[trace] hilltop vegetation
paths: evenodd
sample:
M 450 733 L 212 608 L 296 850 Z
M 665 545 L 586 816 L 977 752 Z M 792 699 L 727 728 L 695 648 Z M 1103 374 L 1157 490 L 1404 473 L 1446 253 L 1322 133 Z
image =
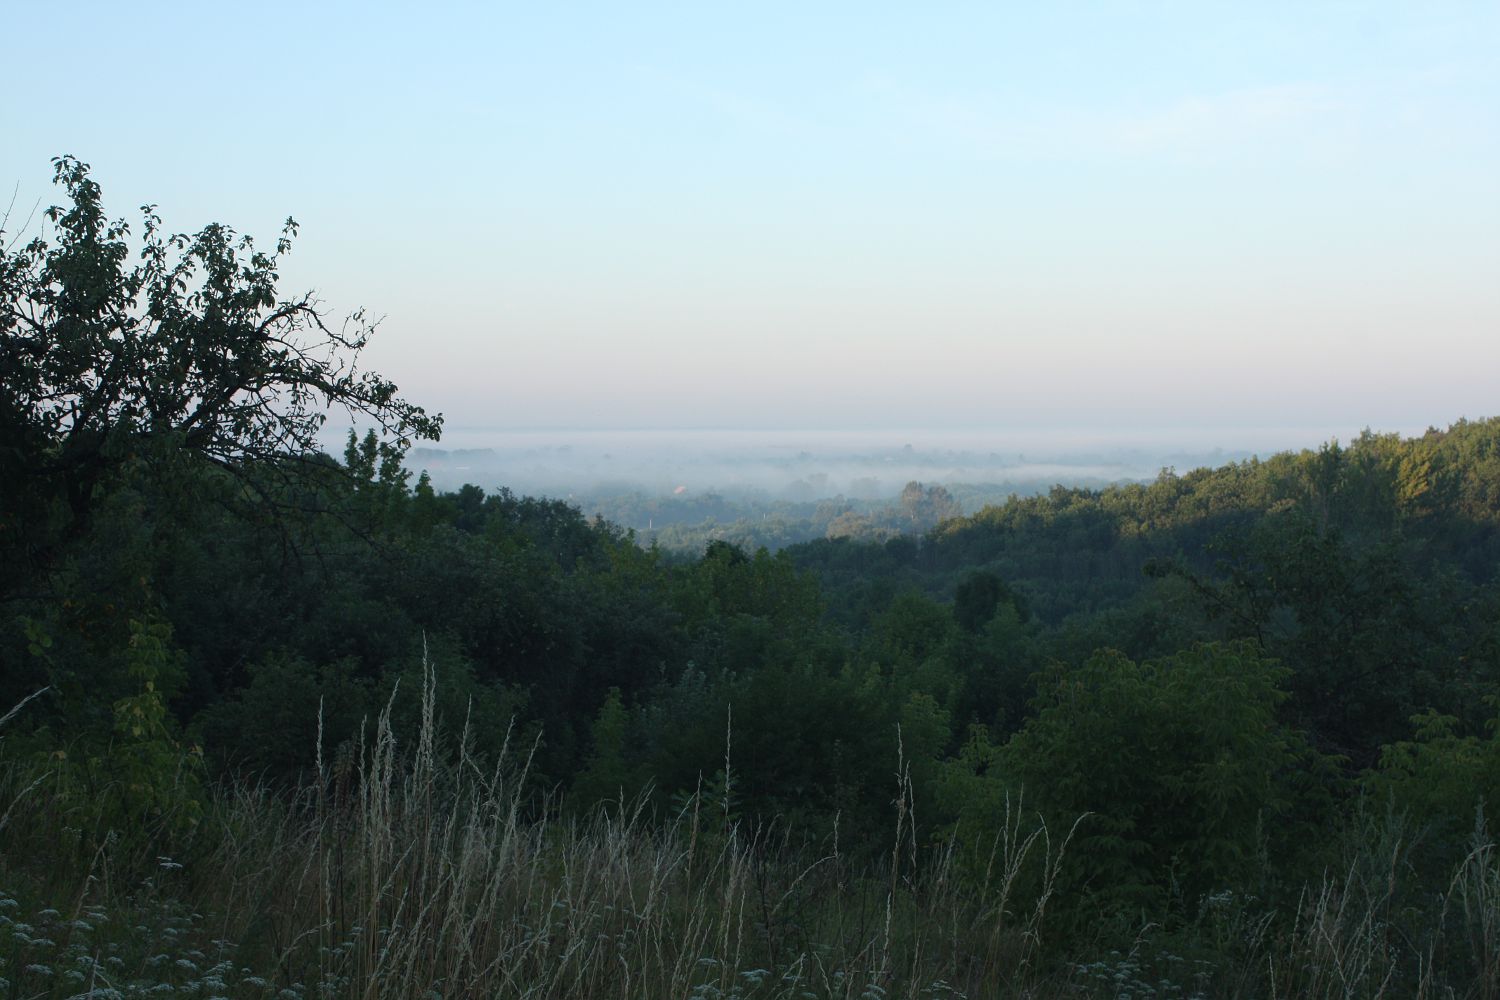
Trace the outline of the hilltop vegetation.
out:
M 359 348 L 275 297 L 275 262 L 213 229 L 181 242 L 149 236 L 145 271 L 124 268 L 124 231 L 106 222 L 86 168 L 63 160 L 58 171 L 75 202 L 59 244 L 6 255 L 0 614 L 0 747 L 0 976 L 15 996 L 73 996 L 90 989 L 236 995 L 816 996 L 1078 995 L 1491 996 L 1500 988 L 1500 877 L 1485 809 L 1499 790 L 1500 420 L 1467 421 L 1408 440 L 1387 434 L 1115 488 L 1054 490 L 959 517 L 928 489 L 903 499 L 933 530 L 875 541 L 824 538 L 771 553 L 714 541 L 692 558 L 673 558 L 564 503 L 472 488 L 440 493 L 402 468 L 403 448 L 439 424 L 337 359 Z M 351 438 L 341 458 L 314 452 L 310 392 L 362 409 L 393 433 Z M 329 367 L 297 367 L 296 331 L 333 350 Z

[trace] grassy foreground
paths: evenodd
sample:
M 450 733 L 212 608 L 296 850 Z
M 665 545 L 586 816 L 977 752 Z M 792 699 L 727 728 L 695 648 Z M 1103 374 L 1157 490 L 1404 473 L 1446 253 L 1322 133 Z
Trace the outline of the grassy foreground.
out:
M 1500 858 L 1482 835 L 1440 893 L 1407 889 L 1413 846 L 1395 820 L 1371 824 L 1347 851 L 1348 863 L 1277 907 L 1231 891 L 1204 898 L 1169 928 L 1145 918 L 1123 938 L 1117 926 L 1090 928 L 1052 888 L 1067 855 L 1067 835 L 1024 823 L 1020 809 L 991 849 L 980 880 L 959 862 L 953 837 L 919 847 L 903 794 L 893 798 L 891 851 L 856 864 L 835 831 L 822 842 L 800 840 L 780 827 L 751 831 L 725 820 L 724 803 L 696 796 L 664 823 L 625 806 L 579 820 L 529 798 L 524 751 L 493 768 L 438 740 L 429 685 L 413 745 L 399 746 L 387 711 L 362 750 L 316 766 L 316 777 L 291 794 L 245 783 L 214 787 L 201 818 L 158 814 L 130 829 L 99 830 L 95 816 L 42 765 L 9 763 L 0 775 L 0 997 L 392 997 L 663 998 L 1228 997 L 1500 997 Z

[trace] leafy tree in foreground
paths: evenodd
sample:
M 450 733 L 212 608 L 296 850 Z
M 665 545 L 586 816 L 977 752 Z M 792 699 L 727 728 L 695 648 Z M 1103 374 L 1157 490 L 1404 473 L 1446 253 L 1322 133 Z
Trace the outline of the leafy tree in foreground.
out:
M 400 399 L 393 383 L 356 365 L 374 327 L 358 312 L 338 330 L 329 326 L 311 294 L 285 298 L 277 291 L 278 269 L 297 229 L 290 218 L 270 254 L 217 222 L 192 235 L 165 235 L 153 206 L 144 206 L 139 261 L 131 266 L 130 224 L 108 218 L 88 165 L 68 156 L 54 160 L 55 178 L 72 204 L 46 210 L 53 232 L 17 247 L 0 242 L 0 484 L 0 562 L 45 565 L 54 543 L 86 532 L 98 495 L 117 471 L 141 460 L 156 467 L 186 456 L 243 477 L 247 467 L 277 467 L 317 453 L 317 435 L 331 408 L 342 408 L 373 423 L 402 447 L 415 438 L 437 438 L 442 419 Z
M 192 235 L 167 235 L 153 207 L 142 208 L 141 232 L 108 217 L 88 166 L 70 156 L 53 161 L 67 204 L 47 209 L 44 232 L 26 242 L 0 234 L 0 695 L 10 700 L 44 689 L 11 750 L 41 753 L 81 789 L 122 788 L 129 793 L 119 804 L 91 791 L 79 797 L 121 815 L 187 815 L 191 790 L 180 779 L 187 757 L 171 704 L 190 682 L 209 693 L 201 663 L 189 660 L 173 636 L 183 615 L 168 590 L 195 533 L 226 530 L 206 500 L 254 515 L 327 508 L 329 475 L 353 476 L 320 452 L 318 435 L 330 411 L 339 408 L 378 428 L 382 475 L 364 491 L 375 492 L 411 440 L 438 436 L 442 420 L 397 397 L 395 385 L 356 364 L 373 328 L 358 313 L 340 328 L 330 327 L 312 296 L 286 297 L 278 293 L 279 267 L 296 231 L 290 219 L 271 253 L 215 223 Z M 206 596 L 249 581 L 223 571 L 204 574 Z M 222 616 L 225 602 L 201 601 L 209 623 Z

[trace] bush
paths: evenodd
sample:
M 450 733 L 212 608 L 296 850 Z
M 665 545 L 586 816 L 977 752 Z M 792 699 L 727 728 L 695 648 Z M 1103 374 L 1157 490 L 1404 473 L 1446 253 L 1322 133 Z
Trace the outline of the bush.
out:
M 1162 912 L 1174 894 L 1192 901 L 1220 886 L 1245 884 L 1257 866 L 1266 827 L 1290 810 L 1294 794 L 1286 774 L 1306 748 L 1275 719 L 1285 671 L 1246 644 L 1209 645 L 1139 664 L 1114 651 L 1100 651 L 1079 667 L 1058 667 L 1041 679 L 1033 717 L 1003 746 L 992 745 L 980 729 L 945 773 L 943 796 L 975 843 L 987 846 L 1000 831 L 1006 801 L 1026 795 L 1055 835 L 1078 821 L 1062 883 L 1084 910 Z
M 1428 852 L 1432 864 L 1451 864 L 1468 849 L 1469 840 L 1476 831 L 1483 832 L 1485 811 L 1500 798 L 1500 718 L 1490 721 L 1491 736 L 1459 735 L 1457 719 L 1431 711 L 1413 718 L 1416 738 L 1382 747 L 1380 766 L 1365 777 L 1364 786 L 1377 798 L 1377 804 L 1388 805 L 1425 826 L 1430 842 Z

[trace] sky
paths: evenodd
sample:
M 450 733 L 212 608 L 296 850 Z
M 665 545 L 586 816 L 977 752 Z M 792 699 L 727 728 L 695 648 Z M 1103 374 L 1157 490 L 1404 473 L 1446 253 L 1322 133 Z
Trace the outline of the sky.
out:
M 153 201 L 172 230 L 221 221 L 270 245 L 289 214 L 302 230 L 282 277 L 287 293 L 314 289 L 334 316 L 362 307 L 385 319 L 364 360 L 457 430 L 618 429 L 1141 428 L 1232 436 L 1253 427 L 1412 430 L 1500 413 L 1500 3 L 1488 2 L 813 4 L 159 4 L 13 3 L 4 13 L 7 98 L 0 106 L 0 187 L 15 191 L 10 227 L 55 199 L 49 158 L 67 152 L 90 163 L 114 215 Z

